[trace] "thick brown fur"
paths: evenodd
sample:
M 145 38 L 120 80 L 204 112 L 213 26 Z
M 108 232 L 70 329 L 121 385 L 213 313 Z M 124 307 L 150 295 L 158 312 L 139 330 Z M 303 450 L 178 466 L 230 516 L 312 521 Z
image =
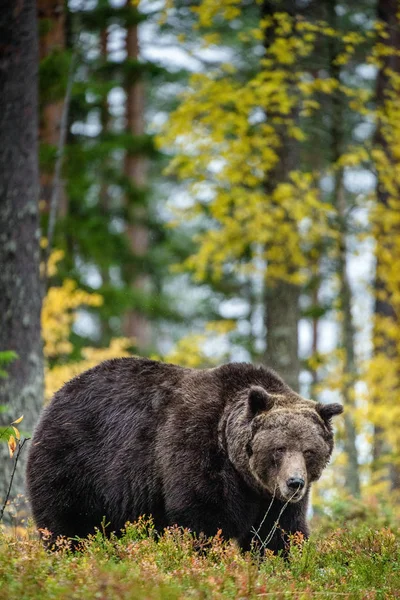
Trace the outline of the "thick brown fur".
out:
M 243 363 L 231 363 L 212 369 L 194 370 L 144 359 L 123 358 L 105 362 L 73 379 L 57 392 L 50 404 L 44 411 L 31 443 L 27 471 L 28 493 L 37 527 L 51 530 L 53 536 L 84 537 L 105 521 L 111 531 L 119 532 L 127 521 L 134 522 L 140 515 L 152 515 L 157 531 L 174 524 L 189 528 L 197 534 L 214 535 L 220 528 L 226 539 L 235 538 L 244 550 L 250 548 L 255 528 L 262 541 L 266 539 L 288 498 L 285 480 L 294 472 L 297 477 L 301 470 L 305 483 L 300 499 L 292 499 L 279 519 L 279 527 L 266 546 L 275 552 L 284 549 L 289 535 L 298 531 L 308 536 L 306 517 L 309 487 L 318 478 L 329 459 L 333 446 L 333 436 L 329 418 L 342 411 L 340 405 L 331 405 L 329 410 L 296 394 L 272 370 Z M 272 500 L 272 505 L 263 526 L 258 528 Z

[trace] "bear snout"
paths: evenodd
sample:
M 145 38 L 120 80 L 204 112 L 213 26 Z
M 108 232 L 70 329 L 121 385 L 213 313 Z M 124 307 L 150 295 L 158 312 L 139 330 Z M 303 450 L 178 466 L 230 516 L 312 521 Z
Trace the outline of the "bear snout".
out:
M 285 501 L 297 502 L 303 498 L 306 491 L 307 483 L 307 472 L 304 458 L 301 452 L 288 452 L 283 459 L 278 476 L 278 484 L 280 493 Z
M 286 484 L 288 488 L 294 491 L 300 490 L 305 486 L 305 482 L 303 478 L 299 477 L 292 477 L 287 480 Z
M 283 500 L 295 503 L 299 501 L 304 497 L 306 489 L 306 485 L 304 479 L 302 478 L 293 477 L 288 479 L 284 484 L 279 485 L 279 490 Z

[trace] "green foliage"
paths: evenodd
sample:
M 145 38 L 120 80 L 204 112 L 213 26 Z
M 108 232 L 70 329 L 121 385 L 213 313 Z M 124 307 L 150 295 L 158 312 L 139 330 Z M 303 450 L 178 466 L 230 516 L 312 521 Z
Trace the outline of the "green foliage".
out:
M 64 99 L 71 56 L 74 55 L 74 77 L 68 119 L 68 132 L 62 172 L 63 210 L 56 223 L 55 247 L 64 251 L 64 257 L 51 284 L 59 284 L 67 278 L 73 279 L 81 290 L 100 293 L 106 301 L 100 306 L 89 309 L 98 330 L 91 340 L 76 332 L 71 333 L 70 340 L 75 347 L 74 356 L 78 356 L 81 347 L 94 342 L 100 346 L 108 346 L 112 338 L 125 333 L 126 315 L 133 311 L 151 321 L 154 341 L 158 339 L 157 328 L 168 321 L 183 321 L 171 301 L 167 286 L 170 279 L 169 264 L 181 260 L 176 251 L 176 233 L 165 228 L 165 217 L 160 215 L 159 207 L 163 200 L 159 193 L 154 193 L 153 172 L 159 176 L 162 157 L 146 124 L 134 134 L 127 128 L 129 94 L 134 95 L 133 85 L 144 83 L 146 109 L 149 97 L 153 108 L 153 78 L 159 87 L 166 80 L 173 81 L 174 75 L 154 62 L 143 60 L 129 47 L 133 55 L 124 57 L 127 47 L 122 36 L 118 57 L 113 56 L 110 42 L 114 28 L 126 32 L 149 18 L 133 4 L 117 8 L 102 0 L 94 4 L 72 8 L 66 3 L 65 50 L 55 49 L 42 59 L 40 69 L 40 96 L 43 125 L 52 113 L 45 108 Z M 42 141 L 40 145 L 40 173 L 51 176 L 54 170 L 56 146 Z M 127 168 L 128 159 L 144 161 L 152 174 L 137 180 Z M 145 228 L 149 238 L 149 250 L 136 253 L 133 240 L 137 226 Z M 42 19 L 40 35 L 45 37 L 51 29 L 51 23 Z M 43 231 L 47 229 L 48 207 L 43 205 Z M 119 96 L 118 114 L 115 113 L 115 101 L 109 100 L 115 91 Z M 135 285 L 140 278 L 146 279 L 146 286 Z M 57 139 L 57 126 L 55 133 L 53 123 L 53 137 Z
M 7 373 L 4 369 L 4 367 L 7 367 L 11 362 L 17 358 L 17 354 L 13 351 L 1 351 L 0 354 L 0 378 L 3 378 L 7 377 Z
M 46 98 L 46 102 L 63 100 L 66 91 L 67 81 L 71 58 L 70 52 L 54 49 L 40 62 L 39 77 L 39 92 L 41 96 Z
M 19 357 L 14 351 L 0 351 L 0 380 L 5 379 L 8 375 L 6 369 L 7 366 L 16 359 Z M 12 425 L 6 426 L 0 425 L 0 440 L 6 439 L 10 439 L 10 435 L 13 435 L 17 430 L 12 427 Z M 9 407 L 6 405 L 0 405 L 0 414 L 9 414 Z M 15 441 L 14 437 L 11 438 L 16 442 Z
M 253 599 L 265 597 L 280 599 L 288 596 L 295 598 L 329 598 L 337 596 L 356 600 L 395 598 L 400 588 L 400 535 L 398 529 L 358 526 L 352 529 L 342 528 L 315 534 L 308 542 L 293 538 L 290 559 L 286 561 L 278 556 L 268 556 L 263 560 L 249 554 L 241 554 L 233 543 L 224 543 L 218 535 L 198 552 L 200 540 L 194 540 L 190 533 L 176 528 L 167 529 L 161 537 L 155 537 L 151 524 L 142 521 L 127 527 L 120 539 L 113 537 L 107 541 L 100 532 L 87 541 L 82 541 L 81 552 L 71 553 L 65 541 L 60 541 L 56 552 L 50 553 L 30 534 L 24 539 L 0 532 L 0 600 L 7 600 L 12 597 L 51 599 L 55 600 L 102 597 L 112 600 L 136 599 L 143 600 L 200 598 L 227 599 Z

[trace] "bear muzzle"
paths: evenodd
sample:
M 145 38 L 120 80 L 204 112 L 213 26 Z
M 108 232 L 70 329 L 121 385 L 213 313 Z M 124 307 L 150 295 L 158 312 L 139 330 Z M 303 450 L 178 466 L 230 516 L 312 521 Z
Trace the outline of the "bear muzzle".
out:
M 280 494 L 283 500 L 293 502 L 297 502 L 304 497 L 307 487 L 307 472 L 304 458 L 301 452 L 297 452 L 295 453 L 287 453 L 283 459 L 279 470 L 277 474 L 277 486 Z
M 280 495 L 284 501 L 288 501 L 292 503 L 295 503 L 301 500 L 304 496 L 306 491 L 306 487 L 304 479 L 300 477 L 290 477 L 287 481 L 283 482 L 279 481 L 278 486 Z

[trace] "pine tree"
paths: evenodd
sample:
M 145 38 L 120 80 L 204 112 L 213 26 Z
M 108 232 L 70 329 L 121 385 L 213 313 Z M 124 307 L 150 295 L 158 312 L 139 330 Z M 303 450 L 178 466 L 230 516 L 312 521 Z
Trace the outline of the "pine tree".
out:
M 149 283 L 149 277 L 138 267 L 140 259 L 144 258 L 149 248 L 149 231 L 146 225 L 146 207 L 142 205 L 136 207 L 127 205 L 130 212 L 130 222 L 127 228 L 127 234 L 132 252 L 135 257 L 136 273 L 130 273 L 128 283 L 136 290 L 145 291 Z M 139 72 L 133 81 L 130 77 L 126 85 L 126 129 L 127 135 L 143 137 L 145 132 L 145 93 L 143 77 Z M 144 351 L 149 348 L 150 338 L 150 323 L 138 309 L 127 310 L 124 319 L 124 334 L 134 339 L 139 351 Z M 147 167 L 145 157 L 128 149 L 125 158 L 125 175 L 142 194 L 145 189 Z M 128 25 L 126 33 L 126 50 L 127 60 L 132 64 L 140 65 L 139 30 L 139 22 Z M 128 10 L 131 3 L 127 0 L 126 6 Z
M 170 320 L 174 322 L 182 319 L 172 306 L 166 289 L 168 266 L 177 250 L 175 233 L 165 231 L 150 185 L 136 177 L 137 165 L 147 164 L 149 168 L 161 158 L 145 128 L 144 98 L 138 112 L 132 112 L 136 91 L 147 80 L 146 89 L 150 90 L 152 79 L 161 80 L 170 76 L 166 71 L 140 58 L 132 44 L 141 23 L 147 19 L 130 3 L 118 8 L 103 0 L 95 6 L 84 5 L 68 9 L 65 20 L 66 58 L 68 66 L 71 54 L 75 56 L 74 82 L 69 117 L 68 137 L 63 166 L 63 176 L 68 209 L 63 217 L 60 213 L 57 223 L 55 245 L 65 252 L 56 280 L 60 281 L 66 277 L 74 279 L 80 288 L 90 291 L 96 290 L 105 298 L 102 306 L 89 309 L 94 327 L 91 341 L 85 334 L 73 332 L 72 337 L 78 357 L 81 346 L 89 344 L 108 345 L 111 339 L 124 333 L 136 338 L 137 350 L 151 352 L 156 344 L 158 327 Z M 129 314 L 144 322 L 153 322 L 154 329 L 146 344 L 142 344 L 136 331 L 126 329 Z M 65 93 L 66 74 L 54 64 L 53 84 Z M 46 63 L 42 63 L 42 104 L 46 104 L 46 90 L 50 83 L 47 79 Z M 148 248 L 135 248 L 139 232 L 145 232 Z M 52 149 L 42 143 L 42 156 L 52 156 Z M 163 256 L 163 265 L 157 265 Z M 140 130 L 135 126 L 141 121 Z

